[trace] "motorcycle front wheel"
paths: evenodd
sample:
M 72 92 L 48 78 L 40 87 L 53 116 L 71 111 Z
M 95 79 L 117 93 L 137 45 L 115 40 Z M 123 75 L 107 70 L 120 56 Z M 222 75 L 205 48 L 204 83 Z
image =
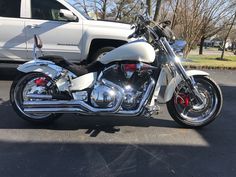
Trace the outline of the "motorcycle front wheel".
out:
M 23 119 L 35 124 L 41 124 L 50 123 L 61 116 L 63 114 L 47 113 L 40 114 L 38 113 L 27 113 L 24 111 L 23 102 L 25 101 L 29 101 L 28 97 L 27 99 L 27 94 L 48 94 L 48 92 L 45 87 L 45 86 L 41 83 L 50 81 L 51 78 L 42 73 L 26 73 L 28 74 L 23 74 L 14 80 L 11 87 L 10 92 L 10 100 L 13 108 L 18 115 L 20 117 Z M 33 101 L 32 98 L 31 101 Z
M 184 81 L 179 84 L 176 89 L 171 100 L 167 104 L 167 108 L 169 113 L 174 120 L 181 125 L 185 127 L 192 128 L 197 128 L 202 127 L 207 125 L 217 118 L 222 108 L 223 100 L 222 93 L 218 85 L 213 80 L 206 76 L 194 76 L 194 79 L 197 85 L 197 87 L 203 99 L 203 104 L 197 104 L 193 97 L 189 92 L 187 87 Z

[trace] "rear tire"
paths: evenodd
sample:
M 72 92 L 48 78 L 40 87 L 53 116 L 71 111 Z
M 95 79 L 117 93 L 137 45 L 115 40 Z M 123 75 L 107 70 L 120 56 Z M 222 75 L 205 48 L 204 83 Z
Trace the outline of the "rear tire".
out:
M 13 108 L 18 115 L 20 117 L 25 120 L 35 124 L 42 124 L 51 123 L 62 115 L 63 114 L 56 114 L 52 113 L 48 114 L 33 114 L 24 112 L 23 104 L 24 98 L 24 94 L 28 94 L 26 93 L 24 93 L 27 85 L 28 84 L 34 80 L 34 79 L 44 77 L 48 80 L 50 80 L 50 78 L 44 74 L 42 73 L 26 73 L 28 74 L 23 74 L 21 75 L 13 81 L 10 91 L 10 101 L 12 105 Z
M 218 85 L 213 80 L 206 76 L 194 76 L 194 78 L 195 82 L 199 85 L 199 89 L 201 89 L 200 93 L 203 95 L 206 101 L 204 107 L 200 109 L 194 109 L 195 104 L 194 106 L 193 104 L 192 108 L 188 108 L 190 112 L 185 114 L 185 109 L 187 109 L 188 101 L 186 102 L 185 103 L 183 98 L 181 98 L 182 100 L 179 104 L 178 98 L 180 94 L 186 94 L 182 92 L 181 91 L 181 86 L 179 86 L 183 83 L 178 84 L 179 88 L 177 87 L 174 94 L 172 98 L 168 103 L 167 101 L 167 108 L 169 113 L 174 120 L 179 124 L 185 127 L 192 128 L 197 128 L 206 126 L 217 118 L 222 108 L 223 100 L 222 92 L 221 91 Z M 188 98 L 191 103 L 191 97 L 187 96 Z M 183 109 L 182 112 L 181 113 L 181 109 Z M 200 116 L 196 115 L 200 114 Z M 189 115 L 187 114 L 192 113 Z

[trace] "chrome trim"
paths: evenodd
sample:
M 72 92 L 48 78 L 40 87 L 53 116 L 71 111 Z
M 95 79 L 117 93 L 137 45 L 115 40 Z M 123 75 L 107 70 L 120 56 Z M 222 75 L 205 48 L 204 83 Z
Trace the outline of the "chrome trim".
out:
M 67 101 L 26 101 L 23 103 L 24 109 L 25 107 L 24 111 L 26 111 L 28 107 L 29 108 L 45 108 L 43 109 L 50 108 L 63 108 L 67 107 L 79 108 L 89 113 L 111 113 L 115 113 L 119 111 L 119 107 L 120 108 L 123 101 L 123 97 L 124 91 L 121 87 L 107 80 L 103 79 L 102 82 L 106 85 L 110 85 L 108 86 L 112 87 L 117 90 L 117 97 L 116 104 L 114 107 L 110 108 L 95 108 L 82 101 L 77 100 Z M 70 112 L 69 110 L 68 108 L 68 112 Z
M 48 100 L 52 99 L 52 95 L 48 95 L 38 94 L 28 94 L 25 96 L 29 99 L 44 99 Z
M 24 111 L 28 113 L 80 113 L 82 114 L 86 112 L 81 109 L 77 108 L 25 108 Z
M 121 116 L 137 116 L 141 114 L 147 103 L 149 98 L 150 98 L 151 94 L 152 90 L 153 91 L 155 84 L 155 83 L 154 79 L 151 79 L 150 83 L 143 97 L 143 98 L 140 103 L 138 108 L 136 110 L 128 111 L 123 111 L 125 110 L 118 111 L 116 115 Z
M 123 89 L 109 81 L 108 81 L 104 79 L 101 81 L 105 84 L 113 85 L 114 88 L 118 90 L 117 95 L 118 93 L 118 98 L 116 106 L 112 108 L 101 109 L 92 107 L 86 103 L 82 101 L 75 100 L 69 101 L 27 101 L 23 103 L 25 108 L 24 109 L 25 112 L 36 113 L 77 113 L 87 115 L 99 115 L 120 116 L 136 116 L 140 115 L 143 111 L 148 101 L 155 86 L 155 82 L 152 78 L 145 93 L 142 100 L 141 101 L 138 108 L 135 110 L 129 111 L 119 110 L 123 101 Z

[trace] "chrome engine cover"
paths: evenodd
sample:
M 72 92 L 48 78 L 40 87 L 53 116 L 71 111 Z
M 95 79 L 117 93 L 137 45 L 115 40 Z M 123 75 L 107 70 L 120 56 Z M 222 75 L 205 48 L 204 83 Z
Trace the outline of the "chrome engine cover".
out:
M 138 90 L 133 89 L 132 86 L 128 85 L 127 84 L 124 88 L 124 99 L 122 104 L 122 108 L 125 110 L 127 110 L 132 109 L 136 107 L 138 103 L 138 97 L 143 93 L 136 91 Z
M 116 102 L 116 90 L 102 83 L 101 84 L 97 84 L 94 88 L 92 92 L 90 97 L 91 102 L 94 107 L 106 108 L 110 108 L 114 106 L 115 106 Z

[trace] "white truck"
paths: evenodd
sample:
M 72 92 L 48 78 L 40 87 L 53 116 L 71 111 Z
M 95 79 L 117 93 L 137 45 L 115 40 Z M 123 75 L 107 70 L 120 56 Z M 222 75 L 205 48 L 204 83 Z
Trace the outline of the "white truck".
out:
M 131 34 L 132 32 L 130 25 L 126 24 L 111 22 L 92 20 L 79 10 L 80 8 L 76 0 L 9 0 L 5 1 L 1 0 L 0 3 L 0 63 L 4 61 L 26 61 L 32 59 L 33 39 L 34 33 L 40 36 L 44 44 L 43 50 L 45 55 L 59 55 L 73 62 L 79 62 L 86 59 L 90 62 L 107 52 L 128 42 L 127 36 Z

